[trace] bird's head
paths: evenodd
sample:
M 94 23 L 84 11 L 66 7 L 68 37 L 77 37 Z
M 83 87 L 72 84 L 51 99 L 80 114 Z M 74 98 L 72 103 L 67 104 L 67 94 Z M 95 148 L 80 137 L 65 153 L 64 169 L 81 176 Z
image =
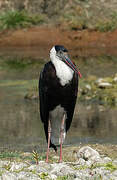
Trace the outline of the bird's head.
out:
M 81 74 L 75 65 L 71 60 L 68 54 L 68 51 L 64 46 L 60 45 L 55 45 L 50 51 L 50 57 L 52 61 L 55 59 L 63 61 L 67 66 L 68 66 L 75 72 L 79 75 L 80 78 L 81 76 Z

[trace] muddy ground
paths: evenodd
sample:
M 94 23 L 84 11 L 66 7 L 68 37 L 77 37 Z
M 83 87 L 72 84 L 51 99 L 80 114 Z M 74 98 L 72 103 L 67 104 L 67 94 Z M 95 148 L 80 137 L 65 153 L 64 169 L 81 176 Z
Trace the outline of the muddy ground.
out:
M 67 30 L 63 27 L 54 27 L 43 26 L 39 27 L 33 27 L 25 29 L 11 30 L 6 30 L 2 32 L 0 32 L 0 53 L 4 52 L 9 50 L 20 49 L 24 50 L 26 55 L 26 51 L 28 50 L 29 55 L 32 55 L 33 51 L 33 49 L 37 49 L 39 54 L 41 58 L 47 58 L 50 49 L 53 45 L 57 44 L 61 44 L 65 46 L 70 50 L 70 55 L 71 53 L 72 57 L 77 57 L 81 55 L 83 56 L 96 55 L 94 56 L 101 55 L 117 55 L 116 46 L 117 48 L 117 30 L 112 32 L 102 32 L 87 30 L 77 31 L 73 31 Z

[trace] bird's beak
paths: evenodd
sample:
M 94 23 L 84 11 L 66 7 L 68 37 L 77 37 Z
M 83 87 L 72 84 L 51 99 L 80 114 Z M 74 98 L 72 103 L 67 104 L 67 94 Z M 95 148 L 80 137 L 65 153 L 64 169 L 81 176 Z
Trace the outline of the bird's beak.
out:
M 68 56 L 69 55 L 64 55 L 63 59 L 64 63 L 66 63 L 72 70 L 78 74 L 81 79 L 82 76 L 80 72 L 77 68 L 75 64 L 72 62 Z

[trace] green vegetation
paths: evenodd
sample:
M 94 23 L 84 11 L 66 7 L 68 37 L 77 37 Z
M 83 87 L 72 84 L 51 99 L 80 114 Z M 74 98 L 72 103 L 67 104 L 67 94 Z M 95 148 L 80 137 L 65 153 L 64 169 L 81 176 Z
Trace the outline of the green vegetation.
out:
M 5 65 L 9 68 L 16 69 L 23 69 L 35 63 L 31 62 L 33 61 L 29 61 L 24 59 L 19 59 L 15 58 L 17 59 L 13 59 L 5 61 L 4 64 Z
M 86 18 L 85 13 L 81 15 L 74 12 L 70 12 L 72 13 L 65 13 L 61 19 L 62 23 L 68 24 L 67 25 L 67 27 L 71 30 L 78 30 L 87 29 L 88 27 Z
M 32 156 L 33 154 L 33 159 L 34 159 L 37 165 L 38 165 L 39 156 L 37 152 L 38 151 L 34 151 L 33 149 Z
M 106 169 L 111 171 L 112 172 L 116 170 L 117 170 L 117 166 L 113 165 L 112 162 L 108 162 L 110 163 L 105 164 L 105 167 Z
M 46 180 L 48 175 L 48 173 L 47 172 L 43 172 L 39 174 L 39 178 L 43 179 L 41 180 Z
M 113 31 L 116 29 L 117 29 L 117 12 L 113 12 L 110 17 L 111 18 L 103 19 L 99 20 L 97 24 L 96 25 L 96 29 L 102 32 Z
M 10 29 L 14 28 L 13 29 L 21 27 L 22 28 L 29 27 L 29 26 L 42 24 L 44 21 L 44 16 L 42 15 L 32 15 L 32 16 L 27 13 L 24 11 L 9 11 L 5 12 L 1 14 L 0 15 L 0 28 L 1 30 L 6 29 Z
M 56 179 L 59 180 L 71 180 L 73 178 L 71 176 L 67 175 L 65 176 L 60 176 Z
M 111 31 L 117 29 L 117 10 L 116 12 L 117 7 L 115 3 L 111 1 L 111 7 L 109 1 L 105 2 L 106 1 L 100 1 L 96 0 L 95 4 L 90 0 L 76 0 L 74 1 L 68 1 L 70 2 L 64 1 L 55 1 L 57 2 L 51 1 L 41 1 L 43 2 L 36 1 L 35 3 L 29 2 L 28 3 L 28 8 L 26 4 L 22 3 L 23 6 L 24 4 L 24 10 L 17 10 L 18 8 L 14 6 L 15 2 L 14 0 L 12 3 L 12 8 L 15 9 L 10 11 L 9 8 L 11 4 L 9 2 L 2 7 L 1 12 L 5 12 L 0 14 L 0 28 L 1 30 L 5 29 L 18 28 L 22 28 L 29 27 L 33 25 L 39 25 L 43 23 L 48 23 L 52 25 L 61 24 L 69 29 L 73 30 L 77 30 L 88 29 L 97 30 L 102 32 Z
M 16 157 L 19 158 L 20 157 L 18 152 L 1 152 L 0 154 L 0 158 L 12 158 Z
M 89 19 L 91 15 L 90 15 L 88 11 L 84 10 L 81 6 L 73 6 L 71 9 L 71 10 L 66 11 L 64 14 L 59 17 L 59 22 L 68 27 L 69 29 L 74 30 L 90 29 L 90 28 L 101 31 L 101 32 L 112 31 L 116 29 L 117 27 L 117 12 L 113 12 L 110 17 L 97 20 L 92 24 L 90 20 Z M 24 28 L 36 25 L 44 24 L 42 23 L 46 22 L 46 15 L 42 14 L 30 14 L 25 11 L 19 11 L 13 10 L 15 11 L 7 11 L 3 13 L 0 14 L 0 28 L 1 30 L 8 29 Z
M 39 70 L 41 67 L 42 64 L 43 66 L 43 60 L 39 59 L 41 60 L 38 61 L 34 59 L 28 58 L 21 57 L 23 58 L 15 57 L 13 58 L 11 57 L 9 58 L 3 59 L 5 58 L 0 58 L 0 69 L 6 69 L 11 70 L 9 69 L 14 70 L 22 70 L 22 71 L 26 69 L 27 68 L 31 67 L 38 66 Z
M 86 102 L 87 100 L 87 103 L 93 102 L 97 102 L 102 105 L 106 106 L 110 106 L 112 107 L 117 106 L 117 85 L 115 81 L 114 82 L 114 77 L 107 77 L 102 79 L 102 82 L 106 83 L 110 83 L 111 86 L 109 87 L 100 87 L 96 81 L 98 80 L 97 77 L 93 76 L 90 76 L 86 79 L 88 80 L 81 81 L 81 92 L 79 96 L 79 98 L 81 101 L 85 101 Z
M 73 10 L 69 11 L 62 16 L 61 21 L 64 25 L 65 23 L 67 27 L 72 30 L 76 30 L 89 29 L 97 30 L 101 32 L 114 31 L 116 28 L 117 30 L 117 12 L 114 12 L 107 18 L 96 19 L 95 22 L 92 22 L 93 17 L 90 19 L 89 20 L 90 14 L 89 12 L 84 10 L 83 8 L 79 7 L 79 9 L 73 8 Z

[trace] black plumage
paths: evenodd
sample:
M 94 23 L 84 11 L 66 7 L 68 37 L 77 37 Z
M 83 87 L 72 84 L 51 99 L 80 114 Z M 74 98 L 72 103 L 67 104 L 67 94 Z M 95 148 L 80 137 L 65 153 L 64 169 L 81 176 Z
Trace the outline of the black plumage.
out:
M 50 116 L 50 112 L 51 112 L 58 106 L 62 107 L 64 110 L 66 115 L 64 128 L 65 128 L 66 133 L 69 130 L 72 120 L 75 106 L 77 97 L 78 87 L 78 73 L 74 71 L 72 79 L 68 83 L 63 86 L 64 85 L 61 85 L 59 77 L 57 77 L 56 73 L 56 69 L 54 64 L 50 61 L 49 62 L 45 64 L 43 69 L 40 74 L 39 84 L 40 110 L 40 116 L 43 123 L 47 142 L 48 142 L 48 128 Z M 56 143 L 55 145 L 52 141 L 51 143 L 51 137 L 50 135 L 50 140 L 49 147 L 55 148 L 54 149 L 56 152 L 57 150 Z M 64 52 L 64 48 L 61 48 L 57 47 L 58 49 L 58 51 L 60 51 Z M 74 67 L 76 67 L 75 64 Z M 63 119 L 59 120 L 62 121 L 62 120 Z M 56 48 L 55 49 L 57 52 Z

